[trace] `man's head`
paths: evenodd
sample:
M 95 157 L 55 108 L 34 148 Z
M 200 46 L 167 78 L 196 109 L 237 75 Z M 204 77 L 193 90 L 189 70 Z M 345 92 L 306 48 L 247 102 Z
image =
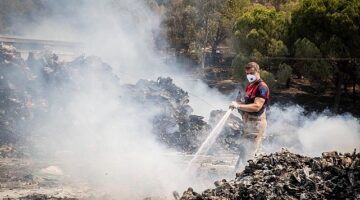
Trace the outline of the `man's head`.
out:
M 251 83 L 255 81 L 260 79 L 260 69 L 259 65 L 255 62 L 251 62 L 249 63 L 248 63 L 245 70 L 247 77 L 248 81 Z

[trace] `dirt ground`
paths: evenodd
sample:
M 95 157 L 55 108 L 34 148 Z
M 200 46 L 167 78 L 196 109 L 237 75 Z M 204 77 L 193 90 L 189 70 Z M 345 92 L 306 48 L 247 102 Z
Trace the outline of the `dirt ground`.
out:
M 109 192 L 104 189 L 70 173 L 66 166 L 63 166 L 61 162 L 58 162 L 56 158 L 43 160 L 31 159 L 29 155 L 24 154 L 11 145 L 2 145 L 0 148 L 0 199 L 38 199 L 42 200 L 49 199 L 108 199 L 118 199 Z M 237 156 L 229 154 L 217 157 L 209 156 L 200 157 L 196 164 L 198 168 L 198 174 L 199 178 L 204 177 L 212 177 L 209 181 L 210 186 L 214 180 L 221 179 L 229 175 L 232 171 L 236 161 Z M 153 196 L 149 197 L 145 196 L 139 199 L 154 200 L 163 200 L 174 199 L 171 197 L 171 191 L 169 191 L 169 196 Z M 186 165 L 192 157 L 191 155 L 181 154 L 167 155 L 181 157 L 182 161 L 178 164 Z
M 69 199 L 90 198 L 92 194 L 87 184 L 83 182 L 77 182 L 73 180 L 70 181 L 69 178 L 64 175 L 60 167 L 52 165 L 49 163 L 34 162 L 33 160 L 25 158 L 0 158 L 0 198 L 3 199 Z

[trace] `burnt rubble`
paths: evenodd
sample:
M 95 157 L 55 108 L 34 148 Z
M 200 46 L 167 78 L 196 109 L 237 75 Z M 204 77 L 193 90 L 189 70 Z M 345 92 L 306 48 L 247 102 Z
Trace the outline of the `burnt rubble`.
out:
M 28 84 L 31 80 L 30 71 L 23 59 L 21 58 L 20 53 L 16 52 L 16 49 L 10 46 L 2 45 L 0 47 L 0 117 L 0 142 L 3 143 L 5 142 L 3 141 L 14 142 L 20 133 L 20 130 L 23 124 L 21 122 L 29 118 L 30 114 L 28 108 L 28 94 L 23 86 Z
M 28 136 L 29 132 L 28 126 L 34 126 L 38 123 L 41 123 L 41 118 L 50 114 L 49 112 L 56 106 L 58 111 L 66 104 L 66 100 L 61 102 L 53 96 L 62 96 L 66 99 L 69 89 L 74 90 L 79 90 L 78 84 L 82 81 L 74 77 L 75 74 L 84 73 L 88 70 L 98 70 L 99 75 L 106 76 L 108 81 L 115 84 L 116 76 L 111 72 L 111 68 L 96 57 L 80 57 L 71 62 L 66 63 L 60 62 L 58 56 L 50 52 L 45 51 L 36 56 L 32 53 L 30 53 L 27 60 L 24 60 L 14 47 L 2 44 L 0 44 L 0 145 L 16 143 Z
M 189 94 L 174 84 L 171 78 L 159 77 L 156 81 L 140 79 L 136 84 L 119 85 L 119 77 L 113 73 L 110 66 L 102 62 L 100 58 L 93 56 L 87 57 L 81 56 L 70 62 L 61 62 L 56 54 L 49 52 L 43 52 L 36 55 L 31 52 L 25 61 L 13 46 L 0 45 L 0 142 L 5 143 L 15 143 L 29 134 L 29 127 L 41 126 L 41 119 L 50 115 L 53 111 L 60 112 L 70 99 L 69 92 L 75 93 L 84 86 L 81 81 L 86 78 L 85 73 L 95 73 L 101 78 L 103 86 L 118 87 L 128 97 L 119 97 L 119 101 L 127 98 L 144 106 L 144 111 L 155 108 L 157 114 L 152 116 L 153 132 L 159 141 L 174 149 L 184 152 L 195 152 L 215 124 L 224 115 L 223 111 L 212 111 L 209 123 L 205 122 L 203 117 L 192 114 L 193 110 L 189 104 Z M 212 150 L 223 150 L 238 151 L 237 141 L 241 130 L 241 120 L 232 115 Z M 59 102 L 59 96 L 64 97 Z
M 152 105 L 149 107 L 155 107 L 161 110 L 153 117 L 153 132 L 161 142 L 167 144 L 167 146 L 183 152 L 192 152 L 196 151 L 212 128 L 218 123 L 225 113 L 225 111 L 219 110 L 215 110 L 210 113 L 209 124 L 203 120 L 204 117 L 192 114 L 193 110 L 189 104 L 189 94 L 174 84 L 171 78 L 158 77 L 157 81 L 145 80 L 140 80 L 134 85 L 126 85 L 126 89 L 130 91 L 126 93 L 131 95 L 133 100 L 146 105 Z M 243 123 L 239 118 L 232 114 L 231 114 L 222 131 L 209 153 L 216 152 L 239 152 L 241 149 L 240 139 L 243 132 Z
M 241 173 L 237 173 L 235 179 L 228 181 L 224 179 L 220 181 L 215 182 L 215 188 L 206 190 L 200 194 L 196 192 L 191 188 L 184 192 L 181 200 L 222 199 L 360 199 L 360 154 L 355 152 L 342 154 L 335 152 L 329 152 L 323 153 L 321 157 L 308 157 L 292 153 L 286 150 L 279 152 L 261 156 L 256 159 L 248 161 L 248 164 Z
M 211 147 L 210 152 L 210 154 L 212 149 L 215 152 L 223 151 L 236 153 L 240 152 L 242 147 L 240 142 L 243 134 L 243 121 L 241 120 L 233 114 L 231 114 L 229 118 L 223 128 L 223 129 L 216 140 L 216 142 L 212 148 Z M 220 120 L 226 112 L 227 111 L 217 110 L 213 110 L 210 114 L 209 123 L 212 127 L 216 126 L 216 125 Z
M 127 85 L 126 88 L 132 92 L 128 92 L 134 100 L 151 107 L 158 108 L 157 114 L 153 118 L 153 132 L 161 142 L 165 143 L 167 146 L 183 152 L 192 152 L 196 150 L 201 143 L 200 139 L 204 137 L 204 135 L 210 131 L 211 127 L 204 121 L 202 116 L 192 115 L 193 110 L 189 104 L 189 97 L 188 93 L 178 87 L 173 83 L 171 78 L 167 77 L 168 78 L 159 77 L 157 81 L 145 80 L 141 79 L 134 85 Z

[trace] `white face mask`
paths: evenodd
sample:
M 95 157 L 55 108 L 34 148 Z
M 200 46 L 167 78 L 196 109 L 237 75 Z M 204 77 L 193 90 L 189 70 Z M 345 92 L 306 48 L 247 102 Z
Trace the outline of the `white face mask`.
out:
M 248 81 L 251 83 L 255 81 L 256 80 L 256 76 L 251 74 L 248 74 L 247 77 Z

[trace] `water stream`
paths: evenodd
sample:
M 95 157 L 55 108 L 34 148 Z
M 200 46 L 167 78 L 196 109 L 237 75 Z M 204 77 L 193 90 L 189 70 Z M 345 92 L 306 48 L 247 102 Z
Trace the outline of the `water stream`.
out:
M 224 126 L 232 111 L 232 109 L 229 109 L 225 114 L 214 128 L 210 133 L 206 139 L 202 144 L 198 150 L 195 155 L 190 161 L 187 166 L 186 171 L 188 171 L 195 161 L 198 159 L 199 155 L 206 154 L 214 143 L 216 139 L 219 135 Z

